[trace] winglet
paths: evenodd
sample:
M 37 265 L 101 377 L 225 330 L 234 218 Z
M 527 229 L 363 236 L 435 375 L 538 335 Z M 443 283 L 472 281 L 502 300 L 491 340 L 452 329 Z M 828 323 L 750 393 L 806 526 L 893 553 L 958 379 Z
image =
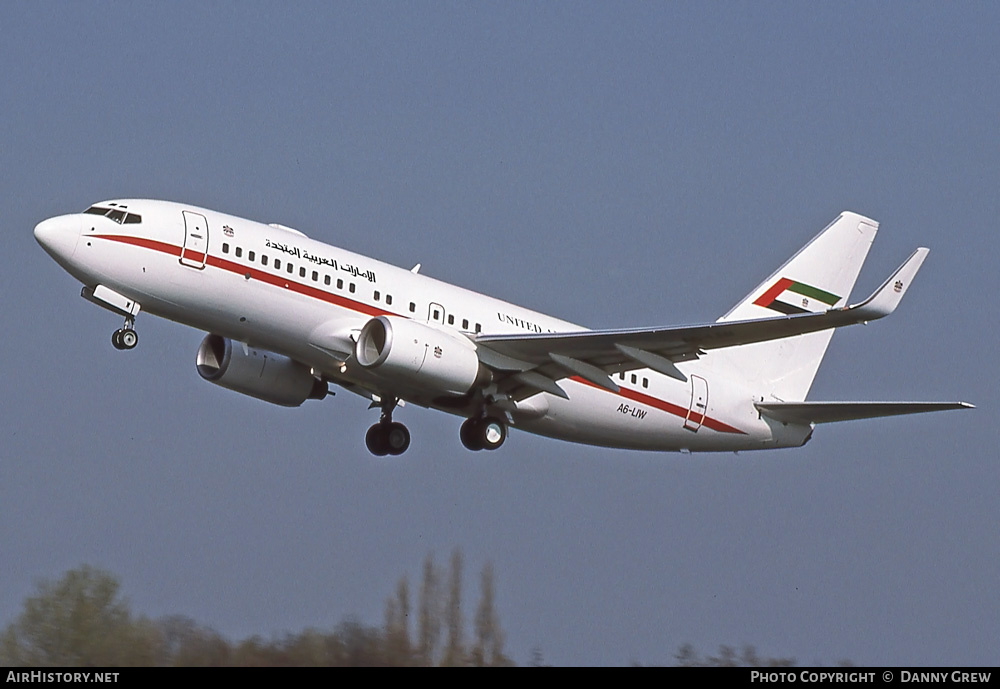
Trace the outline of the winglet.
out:
M 859 320 L 867 321 L 882 318 L 892 313 L 900 302 L 930 250 L 922 247 L 915 250 L 913 254 L 869 297 L 864 302 L 848 308 L 854 311 Z

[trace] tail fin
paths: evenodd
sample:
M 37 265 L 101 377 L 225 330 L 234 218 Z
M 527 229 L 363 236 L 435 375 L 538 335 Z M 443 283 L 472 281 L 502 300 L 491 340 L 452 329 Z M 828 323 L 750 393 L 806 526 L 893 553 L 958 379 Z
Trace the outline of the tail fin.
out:
M 844 212 L 719 320 L 723 322 L 764 318 L 785 314 L 820 311 L 845 306 L 878 229 L 878 222 L 851 212 Z M 829 330 L 815 333 L 728 349 L 714 354 L 735 368 L 763 393 L 787 401 L 804 401 L 834 332 Z

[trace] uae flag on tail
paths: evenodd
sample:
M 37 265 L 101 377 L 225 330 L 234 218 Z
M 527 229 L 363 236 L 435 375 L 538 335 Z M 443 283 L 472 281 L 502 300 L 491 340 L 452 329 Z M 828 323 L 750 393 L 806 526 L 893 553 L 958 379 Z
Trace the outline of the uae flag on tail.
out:
M 827 310 L 839 301 L 839 296 L 812 286 L 785 278 L 781 278 L 757 299 L 754 304 L 785 314 L 819 312 Z

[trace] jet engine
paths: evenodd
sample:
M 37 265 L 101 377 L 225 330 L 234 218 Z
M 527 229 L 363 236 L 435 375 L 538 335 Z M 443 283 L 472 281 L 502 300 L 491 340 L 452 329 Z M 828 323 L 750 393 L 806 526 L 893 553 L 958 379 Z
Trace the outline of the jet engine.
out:
M 231 390 L 275 404 L 288 407 L 297 407 L 307 399 L 323 399 L 327 393 L 327 385 L 314 376 L 309 367 L 279 354 L 252 348 L 217 335 L 209 334 L 204 338 L 197 352 L 196 365 L 198 373 L 203 379 Z
M 424 323 L 399 317 L 382 315 L 369 320 L 362 329 L 355 345 L 355 358 L 361 366 L 388 380 L 440 394 L 459 395 L 467 393 L 474 387 L 489 384 L 491 372 L 481 365 L 473 343 L 458 333 L 452 333 Z

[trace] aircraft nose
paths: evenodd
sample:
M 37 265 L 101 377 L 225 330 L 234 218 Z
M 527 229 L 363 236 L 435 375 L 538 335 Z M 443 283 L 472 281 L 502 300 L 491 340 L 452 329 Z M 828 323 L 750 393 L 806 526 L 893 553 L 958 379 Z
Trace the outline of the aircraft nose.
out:
M 34 229 L 34 236 L 43 249 L 53 257 L 58 260 L 68 261 L 74 252 L 80 233 L 80 220 L 78 216 L 70 215 L 65 215 L 48 219 L 38 223 Z

